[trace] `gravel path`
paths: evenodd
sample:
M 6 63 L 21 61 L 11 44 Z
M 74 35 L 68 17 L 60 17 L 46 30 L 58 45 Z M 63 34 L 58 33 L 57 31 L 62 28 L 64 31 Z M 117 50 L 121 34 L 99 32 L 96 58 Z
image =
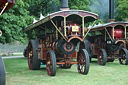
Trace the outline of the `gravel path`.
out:
M 6 56 L 1 58 L 5 59 L 14 58 L 23 58 L 25 56 L 12 56 L 6 57 Z

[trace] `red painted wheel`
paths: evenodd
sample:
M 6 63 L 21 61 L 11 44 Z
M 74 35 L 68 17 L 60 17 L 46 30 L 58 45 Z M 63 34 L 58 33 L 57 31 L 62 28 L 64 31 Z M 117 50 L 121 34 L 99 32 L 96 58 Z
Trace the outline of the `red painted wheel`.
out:
M 56 74 L 56 58 L 55 54 L 53 50 L 49 50 L 47 53 L 46 62 L 46 66 L 48 75 L 51 76 L 55 76 Z
M 101 65 L 105 65 L 107 60 L 107 54 L 105 50 L 106 49 L 102 49 L 100 50 L 99 50 L 97 58 L 98 60 L 98 64 Z
M 119 58 L 119 60 L 120 64 L 124 65 L 128 65 L 128 50 L 125 48 L 123 48 L 120 52 L 119 54 L 121 58 Z
M 28 64 L 30 71 L 32 69 L 33 59 L 33 51 L 31 50 L 33 50 L 31 45 L 30 43 L 27 49 L 27 54 Z
M 35 51 L 37 43 L 35 40 L 31 40 L 27 48 L 27 53 L 28 65 L 30 70 L 36 70 L 40 69 L 40 60 L 38 59 L 38 55 L 36 49 Z
M 6 81 L 5 76 L 5 70 L 4 63 L 0 55 L 0 85 L 5 85 L 5 79 Z
M 89 59 L 89 55 L 86 49 L 83 49 L 79 51 L 78 54 L 77 60 L 78 64 L 77 63 L 78 72 L 82 74 L 87 75 L 89 71 L 90 60 Z

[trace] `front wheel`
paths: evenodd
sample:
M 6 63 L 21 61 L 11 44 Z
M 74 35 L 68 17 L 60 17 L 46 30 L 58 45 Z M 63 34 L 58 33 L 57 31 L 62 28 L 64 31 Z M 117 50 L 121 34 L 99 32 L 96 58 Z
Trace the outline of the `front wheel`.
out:
M 120 64 L 124 65 L 128 65 L 128 50 L 126 48 L 122 48 L 120 51 L 119 56 L 120 56 L 119 60 Z
M 87 75 L 89 71 L 90 62 L 89 57 L 89 55 L 86 49 L 83 49 L 79 51 L 78 54 L 77 60 L 78 64 L 77 63 L 78 72 L 82 74 Z
M 49 50 L 47 53 L 46 62 L 46 66 L 48 75 L 51 76 L 55 76 L 56 74 L 56 58 L 55 54 L 53 50 Z
M 98 64 L 101 65 L 105 65 L 107 60 L 107 54 L 105 50 L 106 49 L 102 49 L 100 50 L 99 50 L 97 58 L 98 60 Z

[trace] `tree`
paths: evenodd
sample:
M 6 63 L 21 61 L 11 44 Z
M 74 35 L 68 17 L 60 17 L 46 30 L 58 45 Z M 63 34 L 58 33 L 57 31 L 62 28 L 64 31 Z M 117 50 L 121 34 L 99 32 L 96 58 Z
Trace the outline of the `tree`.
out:
M 32 15 L 39 17 L 39 16 L 41 13 L 46 16 L 47 14 L 58 11 L 60 10 L 61 0 L 31 0 L 31 2 L 29 2 L 30 7 L 29 10 Z M 89 9 L 89 1 L 87 0 L 68 0 L 69 2 L 69 8 L 74 9 L 84 10 L 88 11 Z
M 31 0 L 31 2 L 29 2 L 30 7 L 28 9 L 30 12 L 30 14 L 36 16 L 34 17 L 39 17 L 41 13 L 42 14 L 45 16 L 48 14 L 59 10 L 60 2 L 59 0 Z
M 73 9 L 82 10 L 89 11 L 90 10 L 89 7 L 89 0 L 69 0 L 69 8 Z
M 115 0 L 116 9 L 115 12 L 115 16 L 116 20 L 121 21 L 126 21 L 127 18 L 128 20 L 128 5 L 127 7 L 128 3 L 128 0 Z
M 32 16 L 29 15 L 29 11 L 25 10 L 29 7 L 29 3 L 28 5 L 27 3 L 22 1 L 23 0 L 16 0 L 16 2 L 15 6 L 1 16 L 0 17 L 0 27 L 3 33 L 3 34 L 0 38 L 0 43 L 10 43 L 14 41 L 15 40 L 21 41 L 21 42 L 25 43 L 25 39 L 27 39 L 27 35 L 26 34 L 23 30 L 23 28 L 25 28 L 28 24 L 32 23 Z

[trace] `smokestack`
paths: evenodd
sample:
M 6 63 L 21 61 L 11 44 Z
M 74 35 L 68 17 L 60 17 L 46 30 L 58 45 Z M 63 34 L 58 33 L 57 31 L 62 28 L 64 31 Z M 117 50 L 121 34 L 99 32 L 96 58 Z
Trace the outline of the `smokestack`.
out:
M 114 0 L 109 0 L 109 20 L 110 22 L 114 22 L 115 18 L 114 20 Z
M 68 4 L 68 0 L 61 0 L 61 6 L 60 10 L 69 10 Z

